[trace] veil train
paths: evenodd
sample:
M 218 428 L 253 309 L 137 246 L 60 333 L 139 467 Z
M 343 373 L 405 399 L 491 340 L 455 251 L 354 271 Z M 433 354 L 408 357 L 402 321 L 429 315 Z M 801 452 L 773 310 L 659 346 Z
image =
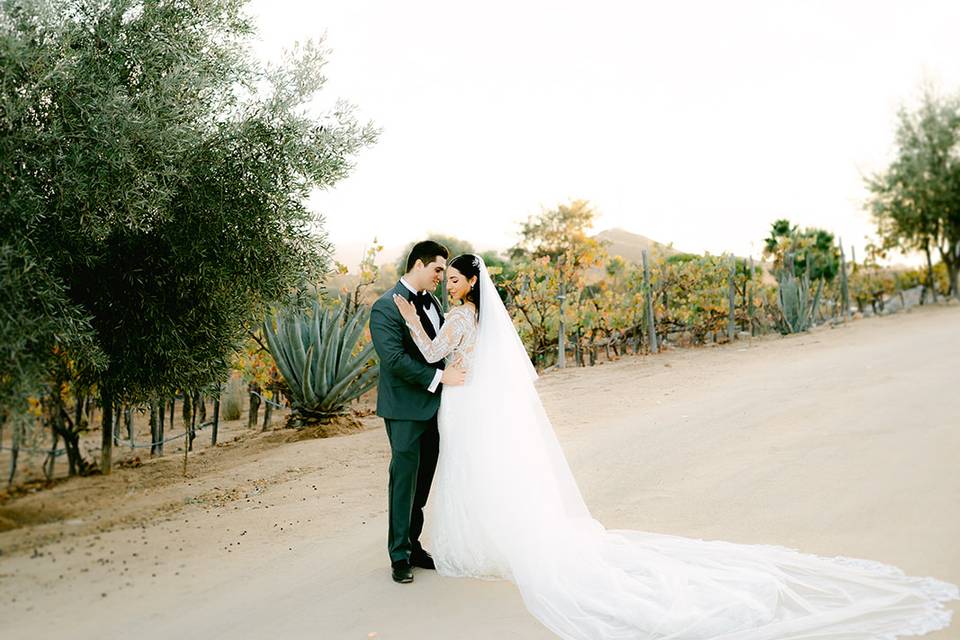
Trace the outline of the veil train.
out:
M 907 576 L 896 567 L 862 559 L 817 556 L 775 545 L 749 545 L 627 530 L 608 530 L 590 515 L 533 383 L 537 376 L 484 263 L 479 260 L 481 301 L 478 337 L 467 386 L 445 391 L 440 416 L 457 430 L 449 452 L 456 467 L 453 487 L 437 487 L 450 500 L 440 508 L 470 512 L 468 517 L 444 531 L 444 553 L 435 552 L 441 574 L 487 578 L 504 577 L 516 582 L 529 612 L 562 638 L 609 640 L 873 640 L 920 634 L 949 626 L 951 613 L 943 604 L 959 597 L 957 586 L 931 578 Z M 472 561 L 444 562 L 441 556 Z

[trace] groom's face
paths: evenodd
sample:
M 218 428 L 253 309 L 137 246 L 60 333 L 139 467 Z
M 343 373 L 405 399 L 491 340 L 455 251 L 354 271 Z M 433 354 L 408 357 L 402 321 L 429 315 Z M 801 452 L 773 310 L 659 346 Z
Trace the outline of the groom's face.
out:
M 441 256 L 437 256 L 430 263 L 423 265 L 417 274 L 418 283 L 416 284 L 423 290 L 434 290 L 439 284 L 443 276 L 446 266 L 446 260 Z M 422 264 L 419 260 L 417 264 Z

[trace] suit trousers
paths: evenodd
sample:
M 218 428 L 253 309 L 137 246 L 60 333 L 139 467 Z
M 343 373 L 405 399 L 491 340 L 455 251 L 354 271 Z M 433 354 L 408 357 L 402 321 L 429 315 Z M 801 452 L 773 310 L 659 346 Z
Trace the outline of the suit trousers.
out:
M 419 538 L 424 526 L 423 509 L 427 500 L 437 464 L 439 449 L 439 435 L 436 414 L 429 421 L 418 421 L 384 419 L 391 449 L 388 490 L 389 516 L 388 549 L 391 562 L 410 559 L 411 553 L 422 550 Z

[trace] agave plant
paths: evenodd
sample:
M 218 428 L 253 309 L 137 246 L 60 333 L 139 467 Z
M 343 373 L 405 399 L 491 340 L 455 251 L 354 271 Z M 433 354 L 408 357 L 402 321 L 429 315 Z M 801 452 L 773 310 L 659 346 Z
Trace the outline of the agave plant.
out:
M 818 278 L 817 288 L 812 300 L 809 295 L 810 283 L 809 268 L 799 280 L 793 273 L 792 260 L 790 260 L 787 267 L 780 275 L 779 281 L 778 304 L 781 312 L 780 327 L 782 333 L 796 333 L 807 330 L 812 324 L 815 312 L 818 307 L 823 285 L 823 278 Z
M 292 408 L 302 419 L 323 420 L 345 413 L 349 403 L 373 387 L 377 380 L 379 369 L 371 342 L 363 344 L 361 340 L 367 323 L 369 312 L 365 307 L 350 313 L 343 304 L 333 308 L 325 307 L 315 300 L 311 310 L 283 310 L 275 312 L 264 321 L 264 331 L 271 353 L 281 374 L 287 383 Z

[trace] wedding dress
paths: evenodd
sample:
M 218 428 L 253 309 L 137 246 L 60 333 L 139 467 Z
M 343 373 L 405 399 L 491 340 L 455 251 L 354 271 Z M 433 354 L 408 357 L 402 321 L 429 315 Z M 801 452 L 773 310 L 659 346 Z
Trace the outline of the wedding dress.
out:
M 433 555 L 439 575 L 513 580 L 530 612 L 557 635 L 568 640 L 886 640 L 905 635 L 918 635 L 949 626 L 951 613 L 942 604 L 958 597 L 957 586 L 931 578 L 907 576 L 897 567 L 860 559 L 816 556 L 779 546 L 738 544 L 627 530 L 606 530 L 588 511 L 533 384 L 537 377 L 505 308 L 481 260 L 479 320 L 469 306 L 451 309 L 440 333 L 432 342 L 417 322 L 409 325 L 415 341 L 427 359 L 435 362 L 444 357 L 468 370 L 464 386 L 443 388 L 439 412 L 440 448 L 430 524 Z

